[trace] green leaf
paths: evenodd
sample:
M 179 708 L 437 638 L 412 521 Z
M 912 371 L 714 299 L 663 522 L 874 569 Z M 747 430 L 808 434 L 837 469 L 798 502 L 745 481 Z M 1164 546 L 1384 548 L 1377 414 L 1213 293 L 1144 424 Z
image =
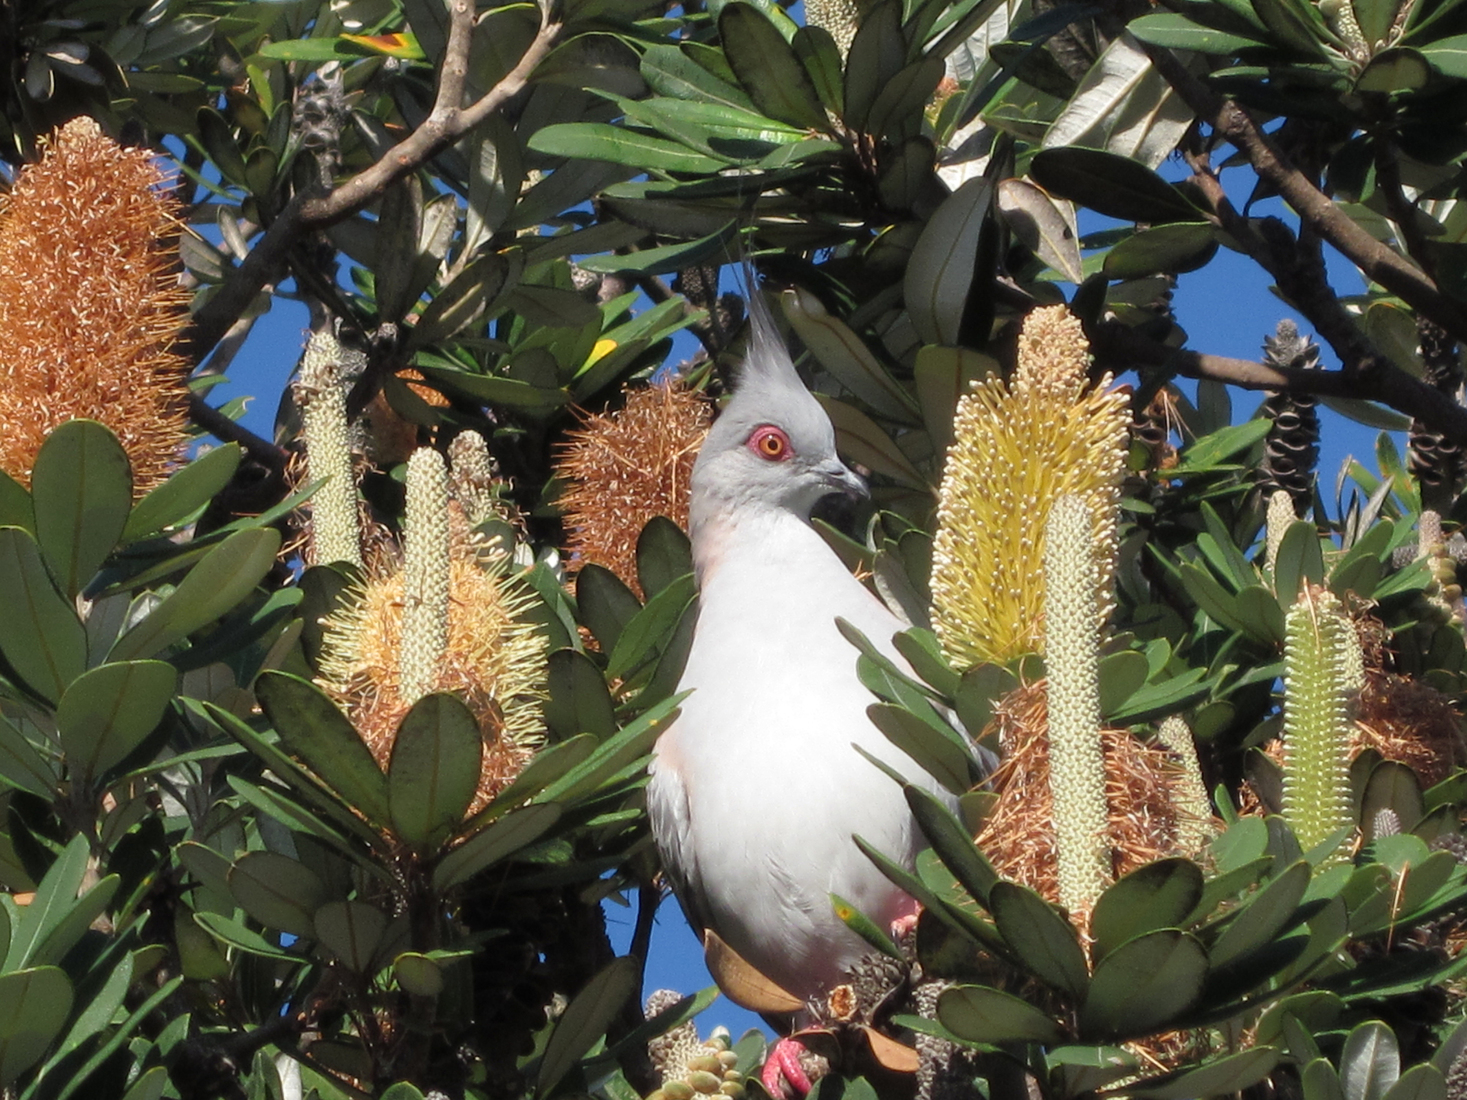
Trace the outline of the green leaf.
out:
M 236 902 L 252 917 L 268 927 L 299 937 L 313 938 L 315 914 L 330 895 L 326 885 L 317 874 L 303 863 L 275 852 L 260 850 L 246 853 L 235 862 L 228 875 L 229 888 Z
M 627 273 L 648 276 L 671 273 L 691 267 L 718 262 L 728 255 L 739 228 L 737 221 L 728 221 L 711 233 L 693 240 L 638 250 L 588 257 L 578 263 L 585 270 L 601 273 Z
M 19 728 L 0 714 L 0 780 L 45 799 L 56 797 L 60 776 L 48 753 L 45 757 Z M 4 943 L 0 941 L 0 957 L 3 957 Z
M 524 270 L 524 258 L 518 249 L 502 252 L 490 252 L 476 259 L 435 295 L 424 309 L 408 338 L 407 349 L 411 351 L 431 346 L 459 333 L 517 285 Z M 474 375 L 455 371 L 469 378 L 509 384 L 515 380 Z M 492 395 L 485 394 L 486 399 L 493 400 Z
M 1422 46 L 1421 53 L 1434 68 L 1445 76 L 1461 79 L 1467 79 L 1467 35 L 1458 35 L 1440 39 Z
M 1266 418 L 1259 418 L 1217 430 L 1192 442 L 1182 453 L 1180 465 L 1167 472 L 1173 477 L 1214 471 L 1226 461 L 1251 448 L 1266 436 L 1273 422 Z
M 850 929 L 883 955 L 899 961 L 904 961 L 904 956 L 892 941 L 889 935 L 856 906 L 837 894 L 831 893 L 829 897 L 836 916 Z
M 388 926 L 388 920 L 381 910 L 364 902 L 354 901 L 334 901 L 321 906 L 314 917 L 314 937 L 349 969 L 359 974 L 370 975 L 375 971 L 374 956 Z
M 34 512 L 29 492 L 5 471 L 0 469 L 0 527 L 13 526 L 21 528 L 34 535 L 35 531 Z
M 953 794 L 962 794 L 971 788 L 975 779 L 973 759 L 970 754 L 949 735 L 937 729 L 928 721 L 902 706 L 886 703 L 872 703 L 867 708 L 867 714 L 871 721 L 886 737 Z
M 649 598 L 660 592 L 681 577 L 693 573 L 693 564 L 690 542 L 685 532 L 672 520 L 664 516 L 654 516 L 644 526 L 638 538 L 636 552 L 638 583 Z
M 1324 582 L 1325 570 L 1322 549 L 1317 530 L 1312 522 L 1296 519 L 1286 530 L 1275 558 L 1274 575 L 1274 590 L 1281 605 L 1292 608 L 1306 581 L 1318 585 Z
M 1097 902 L 1092 916 L 1093 958 L 1101 960 L 1134 937 L 1157 930 L 1180 927 L 1189 914 L 1195 909 L 1203 894 L 1203 873 L 1197 865 L 1185 859 L 1175 858 L 1153 861 L 1126 875 L 1105 890 Z
M 444 693 L 433 693 L 418 699 L 399 726 L 388 766 L 387 785 L 392 828 L 404 842 L 425 854 L 448 838 L 458 826 L 476 793 L 480 776 L 483 741 L 476 718 L 458 697 Z
M 300 956 L 271 943 L 258 933 L 254 932 L 241 923 L 221 914 L 209 912 L 198 912 L 193 915 L 194 922 L 211 935 L 226 944 L 253 955 L 294 963 L 301 962 Z
M 1311 1060 L 1300 1075 L 1304 1100 L 1344 1100 L 1343 1089 L 1337 1072 L 1327 1059 L 1321 1057 Z
M 1101 714 L 1107 718 L 1120 711 L 1136 692 L 1145 686 L 1149 673 L 1149 665 L 1144 654 L 1131 650 L 1122 650 L 1103 657 L 1099 663 L 1098 676 L 1100 687 Z
M 1405 1072 L 1399 1078 L 1385 1093 L 1384 1100 L 1446 1100 L 1447 1096 L 1446 1082 L 1440 1070 L 1430 1063 L 1415 1065 Z
M 1146 1100 L 1189 1100 L 1200 1097 L 1215 1097 L 1238 1092 L 1261 1080 L 1270 1073 L 1279 1060 L 1279 1051 L 1269 1046 L 1258 1046 L 1232 1055 L 1223 1057 L 1182 1072 L 1126 1086 L 1125 1095 Z
M 654 43 L 644 51 L 640 67 L 641 74 L 648 85 L 661 95 L 685 100 L 707 102 L 747 111 L 753 108 L 752 100 L 740 89 L 711 72 L 675 45 Z
M 900 24 L 902 4 L 887 0 L 863 9 L 860 24 L 846 59 L 843 94 L 844 104 L 844 123 L 852 130 L 865 131 L 871 109 L 882 89 L 907 63 L 906 48 Z M 940 52 L 934 52 L 933 56 L 945 56 Z
M 107 663 L 82 674 L 67 688 L 57 706 L 56 721 L 60 740 L 70 768 L 88 780 L 99 778 L 133 753 L 156 728 L 173 696 L 177 681 L 176 669 L 165 662 L 148 660 Z
M 1061 1041 L 1064 1032 L 1055 1021 L 1025 1000 L 999 990 L 981 986 L 961 985 L 942 992 L 937 1001 L 937 1018 L 949 1031 L 967 1041 L 994 1045 L 1011 1042 L 1033 1042 L 1051 1045 Z
M 87 637 L 73 606 L 58 593 L 41 559 L 35 539 L 21 528 L 0 528 L 0 606 L 7 609 L 4 622 L 0 624 L 0 651 L 25 684 L 49 702 L 58 701 L 67 686 L 87 667 Z
M 30 905 L 26 907 L 13 929 L 2 970 L 16 970 L 28 965 L 42 942 L 63 922 L 74 905 L 86 874 L 89 848 L 86 836 L 78 834 L 66 846 L 47 871 L 37 889 Z
M 838 47 L 829 31 L 822 27 L 808 23 L 797 30 L 790 44 L 808 74 L 824 108 L 839 118 L 843 113 L 844 102 L 842 58 Z
M 218 111 L 208 106 L 197 109 L 196 122 L 200 142 L 204 150 L 225 181 L 243 187 L 247 185 L 244 161 L 230 125 Z
M 1035 892 L 1012 882 L 1000 881 L 991 888 L 987 904 L 994 917 L 1000 932 L 1026 967 L 1043 981 L 1066 992 L 1078 1002 L 1084 999 L 1089 983 L 1089 972 L 1074 927 Z
M 1391 761 L 1381 761 L 1369 774 L 1362 797 L 1359 819 L 1370 829 L 1378 812 L 1388 809 L 1395 813 L 1401 832 L 1411 832 L 1424 816 L 1424 804 L 1419 781 L 1415 771 L 1407 765 Z
M 959 331 L 975 269 L 980 232 L 992 202 L 993 189 L 988 180 L 978 177 L 964 183 L 943 201 L 922 230 L 907 265 L 903 288 L 904 301 L 923 344 L 958 345 Z
M 615 959 L 594 976 L 572 1000 L 556 1024 L 541 1060 L 535 1091 L 536 1098 L 549 1096 L 569 1071 L 604 1035 L 607 1028 L 618 1015 L 629 998 L 635 996 L 640 978 L 640 962 L 629 956 Z
M 614 652 L 624 630 L 642 609 L 641 603 L 627 585 L 607 568 L 593 563 L 584 563 L 576 575 L 577 605 L 582 621 L 606 654 Z
M 20 970 L 0 975 L 0 1086 L 8 1086 L 41 1057 L 63 1028 L 70 1014 L 73 1001 L 73 990 L 70 980 L 60 968 L 47 966 Z
M 921 830 L 943 863 L 975 900 L 986 905 L 989 892 L 999 879 L 999 875 L 955 816 L 936 797 L 919 787 L 909 784 L 904 787 L 905 797 Z
M 650 599 L 625 626 L 609 656 L 606 675 L 613 679 L 626 679 L 646 666 L 662 654 L 690 602 L 695 598 L 696 586 L 692 575 L 688 574 L 672 583 Z
M 537 131 L 529 139 L 529 149 L 547 155 L 606 161 L 643 171 L 715 174 L 726 166 L 724 161 L 700 154 L 679 143 L 599 122 L 553 123 Z
M 1179 222 L 1142 230 L 1115 245 L 1106 255 L 1102 269 L 1107 278 L 1114 280 L 1138 279 L 1157 274 L 1179 274 L 1194 271 L 1206 265 L 1216 253 L 1218 246 L 1216 231 L 1209 223 Z
M 115 643 L 108 660 L 119 661 L 151 657 L 176 643 L 201 627 L 216 622 L 247 597 L 273 567 L 282 540 L 279 532 L 271 527 L 236 531 L 200 559 L 168 597 Z
M 132 478 L 129 458 L 112 432 L 96 421 L 77 419 L 64 422 L 48 435 L 35 461 L 31 487 L 37 539 L 44 560 L 65 596 L 75 597 L 93 577 L 123 534 L 132 505 Z
M 310 682 L 285 673 L 266 670 L 256 681 L 255 690 L 263 709 L 281 737 L 282 744 L 308 766 L 349 805 L 377 824 L 385 826 L 392 822 L 386 779 L 356 730 L 328 696 Z
M 736 1 L 724 4 L 718 15 L 718 28 L 725 55 L 740 83 L 759 111 L 771 118 L 801 129 L 828 131 L 829 124 L 818 94 L 809 74 L 781 33 L 760 10 L 751 4 Z
M 1081 1034 L 1116 1038 L 1146 1034 L 1166 1028 L 1199 999 L 1208 970 L 1207 952 L 1193 936 L 1172 927 L 1145 933 L 1118 946 L 1097 963 L 1080 1016 Z
M 886 431 L 865 414 L 850 404 L 821 394 L 814 394 L 835 428 L 837 449 L 841 454 L 881 475 L 918 490 L 930 490 L 927 480 Z
M 1210 950 L 1212 966 L 1216 969 L 1255 950 L 1271 941 L 1295 919 L 1295 912 L 1309 884 L 1311 873 L 1309 864 L 1301 859 L 1272 880 L 1245 905 L 1225 928 Z
M 214 449 L 173 473 L 168 479 L 145 495 L 132 509 L 122 533 L 120 541 L 127 543 L 155 534 L 184 521 L 204 506 L 229 483 L 238 467 L 242 454 L 240 444 L 230 443 Z
M 1346 1039 L 1340 1058 L 1340 1074 L 1345 1100 L 1382 1100 L 1388 1091 L 1397 1083 L 1400 1072 L 1399 1050 L 1394 1033 L 1385 1025 L 1377 1021 L 1367 1021 L 1354 1028 Z
M 561 807 L 554 803 L 541 803 L 524 806 L 512 811 L 443 856 L 434 868 L 433 883 L 436 888 L 442 890 L 461 884 L 479 872 L 512 855 L 536 841 L 561 818 Z
M 1355 81 L 1355 92 L 1392 94 L 1419 90 L 1429 82 L 1432 74 L 1428 59 L 1423 53 L 1409 47 L 1395 46 L 1374 55 Z
M 1200 25 L 1180 14 L 1164 13 L 1144 16 L 1129 23 L 1126 29 L 1141 41 L 1168 48 L 1189 50 L 1217 55 L 1230 56 L 1241 50 L 1264 45 L 1261 40 Z
M 78 898 L 59 898 L 57 919 L 46 928 L 27 959 L 30 965 L 45 965 L 60 964 L 110 905 L 120 883 L 119 875 L 108 875 Z
M 615 706 L 601 671 L 588 656 L 575 650 L 563 648 L 553 652 L 548 659 L 548 699 L 545 706 L 545 721 L 557 738 L 568 739 L 580 733 L 594 734 L 593 744 L 616 733 Z
M 1030 177 L 1048 192 L 1083 205 L 1098 213 L 1125 221 L 1162 224 L 1180 222 L 1201 222 L 1202 214 L 1179 191 L 1141 163 L 1122 155 L 1075 146 L 1046 149 L 1036 153 L 1030 163 Z

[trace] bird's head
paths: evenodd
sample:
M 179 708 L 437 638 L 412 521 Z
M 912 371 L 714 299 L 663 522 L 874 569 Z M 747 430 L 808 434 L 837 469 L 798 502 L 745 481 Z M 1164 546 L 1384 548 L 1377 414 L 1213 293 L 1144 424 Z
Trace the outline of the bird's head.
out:
M 841 462 L 836 452 L 834 430 L 828 415 L 803 384 L 757 290 L 750 294 L 751 331 L 748 350 L 731 399 L 713 426 L 701 450 L 692 475 L 692 504 L 694 524 L 705 510 L 726 512 L 752 508 L 769 508 L 791 512 L 806 520 L 819 500 L 834 494 L 863 498 L 867 491 L 864 481 Z

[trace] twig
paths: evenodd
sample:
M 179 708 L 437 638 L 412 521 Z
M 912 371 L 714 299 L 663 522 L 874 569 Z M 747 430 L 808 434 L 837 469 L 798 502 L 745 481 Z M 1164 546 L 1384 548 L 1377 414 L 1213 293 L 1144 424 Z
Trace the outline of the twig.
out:
M 1268 182 L 1310 228 L 1359 267 L 1366 276 L 1457 337 L 1467 341 L 1467 309 L 1442 293 L 1430 276 L 1389 247 L 1375 239 L 1337 207 L 1288 158 L 1245 110 L 1230 100 L 1221 99 L 1186 68 L 1170 50 L 1141 43 L 1156 69 L 1197 115 L 1247 156 L 1256 173 Z
M 1467 410 L 1445 393 L 1409 375 L 1384 360 L 1373 356 L 1350 368 L 1341 370 L 1283 369 L 1263 363 L 1172 348 L 1143 336 L 1124 324 L 1112 321 L 1099 324 L 1090 334 L 1097 360 L 1116 369 L 1157 368 L 1187 377 L 1213 380 L 1251 390 L 1273 390 L 1378 402 L 1420 420 L 1454 440 L 1467 442 Z
M 531 73 L 549 51 L 560 33 L 561 24 L 543 13 L 540 30 L 515 67 L 492 88 L 467 108 L 462 105 L 473 26 L 474 6 L 469 0 L 451 0 L 449 34 L 434 106 L 421 125 L 369 167 L 325 195 L 311 197 L 298 194 L 291 199 L 257 245 L 194 318 L 189 335 L 189 350 L 195 362 L 201 361 L 265 285 L 283 273 L 289 250 L 306 234 L 329 226 L 362 209 L 397 181 L 422 167 L 436 154 L 475 128 L 524 88 Z
M 262 438 L 231 419 L 220 410 L 211 406 L 199 395 L 191 394 L 189 400 L 189 414 L 194 423 L 222 441 L 237 443 L 274 475 L 284 475 L 287 459 L 285 451 L 273 443 Z

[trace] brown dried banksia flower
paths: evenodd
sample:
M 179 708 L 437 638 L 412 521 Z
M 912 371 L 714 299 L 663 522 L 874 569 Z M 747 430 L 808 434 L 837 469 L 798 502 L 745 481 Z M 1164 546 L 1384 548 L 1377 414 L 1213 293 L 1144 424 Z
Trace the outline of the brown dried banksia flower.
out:
M 608 568 L 640 595 L 636 566 L 636 542 L 645 523 L 659 514 L 687 527 L 689 483 L 694 462 L 709 425 L 709 410 L 702 396 L 673 382 L 628 390 L 625 407 L 613 413 L 584 415 L 580 428 L 572 432 L 557 462 L 557 473 L 567 484 L 560 501 L 569 535 L 567 548 L 572 568 L 590 561 Z
M 1038 308 L 1025 320 L 1016 370 L 1009 384 L 992 377 L 977 383 L 959 402 L 941 490 L 931 579 L 935 631 L 949 660 L 962 669 L 984 662 L 1003 664 L 1042 649 L 1044 525 L 1055 500 L 1068 493 L 1079 497 L 1089 509 L 1093 528 L 1089 542 L 1097 568 L 1097 633 L 1113 607 L 1111 578 L 1115 567 L 1117 510 L 1129 441 L 1130 418 L 1124 391 L 1109 391 L 1109 375 L 1092 387 L 1087 380 L 1090 356 L 1079 320 L 1063 306 Z
M 139 495 L 161 483 L 182 456 L 187 426 L 187 362 L 173 350 L 188 320 L 188 296 L 173 273 L 179 227 L 175 207 L 163 188 L 164 176 L 147 149 L 124 149 L 103 134 L 95 121 L 83 117 L 66 124 L 47 145 L 40 161 L 21 170 L 0 216 L 0 469 L 26 484 L 45 435 L 65 420 L 84 417 L 100 421 L 117 435 L 132 462 L 135 493 Z

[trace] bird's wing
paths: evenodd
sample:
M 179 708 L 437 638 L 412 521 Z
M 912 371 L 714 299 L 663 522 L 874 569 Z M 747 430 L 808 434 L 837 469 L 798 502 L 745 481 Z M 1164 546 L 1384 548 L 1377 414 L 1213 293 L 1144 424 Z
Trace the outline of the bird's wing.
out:
M 679 901 L 689 922 L 700 937 L 708 924 L 699 885 L 696 850 L 692 840 L 692 825 L 687 786 L 678 766 L 672 736 L 674 727 L 663 733 L 659 741 L 659 750 L 649 765 L 650 782 L 647 788 L 647 806 L 664 873 Z

